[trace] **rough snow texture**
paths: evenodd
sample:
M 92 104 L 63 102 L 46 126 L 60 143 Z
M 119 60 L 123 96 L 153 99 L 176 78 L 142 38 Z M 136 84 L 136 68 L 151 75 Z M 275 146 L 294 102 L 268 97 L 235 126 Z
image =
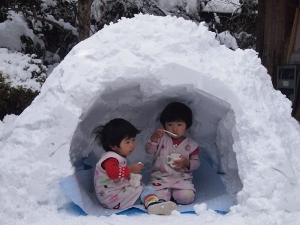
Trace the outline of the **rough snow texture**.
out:
M 0 141 L 0 184 L 1 220 L 6 224 L 130 224 L 240 224 L 300 224 L 300 194 L 299 180 L 300 176 L 300 130 L 299 125 L 291 116 L 291 102 L 278 91 L 273 89 L 270 78 L 254 50 L 239 50 L 233 51 L 220 44 L 205 26 L 172 17 L 158 17 L 146 15 L 139 15 L 132 19 L 123 19 L 119 23 L 108 26 L 90 38 L 78 44 L 52 73 L 43 86 L 40 94 L 34 101 L 20 116 L 6 118 L 1 125 Z M 95 125 L 102 124 L 115 117 L 121 117 L 129 120 L 143 131 L 138 137 L 138 145 L 130 160 L 137 160 L 143 152 L 143 147 L 149 136 L 158 125 L 157 115 L 167 103 L 174 100 L 183 101 L 191 107 L 194 113 L 194 122 L 188 134 L 200 144 L 203 153 L 217 171 L 225 173 L 223 178 L 229 192 L 237 198 L 237 203 L 226 216 L 219 215 L 201 205 L 194 207 L 198 215 L 180 215 L 175 212 L 169 217 L 151 216 L 151 220 L 144 215 L 135 217 L 115 216 L 99 218 L 90 216 L 86 217 L 76 217 L 65 212 L 64 205 L 68 200 L 64 198 L 58 185 L 60 178 L 72 174 L 74 168 L 81 169 L 82 164 L 81 160 L 93 150 L 100 151 L 90 134 Z
M 209 12 L 226 13 L 239 13 L 241 10 L 241 6 L 239 2 L 241 2 L 238 0 L 210 0 L 212 1 L 208 1 L 203 10 L 205 12 Z
M 30 89 L 34 91 L 39 91 L 41 88 L 41 83 L 37 82 L 36 78 L 32 77 L 32 74 L 39 74 L 39 79 L 46 79 L 46 74 L 42 70 L 46 71 L 46 67 L 42 63 L 40 59 L 36 59 L 34 55 L 25 55 L 19 52 L 14 52 L 14 53 L 9 50 L 5 48 L 0 48 L 0 74 L 5 78 L 6 82 L 11 84 L 11 86 L 16 87 L 21 86 L 25 88 Z

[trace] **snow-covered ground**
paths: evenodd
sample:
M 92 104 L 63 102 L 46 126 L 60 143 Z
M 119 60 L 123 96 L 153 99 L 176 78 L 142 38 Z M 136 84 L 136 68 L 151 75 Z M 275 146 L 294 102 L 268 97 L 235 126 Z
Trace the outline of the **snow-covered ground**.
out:
M 291 117 L 291 102 L 278 91 L 273 89 L 270 78 L 254 50 L 239 50 L 233 51 L 220 44 L 203 24 L 199 25 L 179 18 L 139 15 L 132 19 L 122 19 L 119 23 L 108 26 L 90 38 L 78 44 L 54 70 L 41 89 L 41 93 L 27 109 L 19 116 L 7 116 L 0 124 L 0 194 L 1 210 L 0 219 L 3 224 L 114 224 L 174 224 L 222 224 L 227 225 L 242 224 L 300 224 L 300 156 L 299 152 L 300 140 L 300 127 L 297 121 Z M 218 171 L 226 174 L 224 181 L 228 191 L 236 198 L 236 203 L 227 215 L 221 215 L 200 205 L 195 206 L 196 215 L 184 215 L 176 212 L 166 217 L 142 214 L 134 216 L 115 215 L 98 217 L 92 216 L 79 216 L 66 210 L 68 199 L 61 190 L 58 183 L 63 178 L 74 173 L 74 167 L 80 170 L 82 158 L 88 156 L 92 150 L 99 151 L 90 134 L 94 127 L 116 117 L 128 119 L 142 131 L 138 138 L 136 154 L 132 155 L 131 160 L 137 159 L 142 155 L 143 147 L 150 134 L 159 124 L 156 119 L 165 104 L 174 100 L 183 101 L 191 107 L 194 113 L 194 122 L 189 134 L 200 144 L 202 151 L 211 161 L 212 166 Z

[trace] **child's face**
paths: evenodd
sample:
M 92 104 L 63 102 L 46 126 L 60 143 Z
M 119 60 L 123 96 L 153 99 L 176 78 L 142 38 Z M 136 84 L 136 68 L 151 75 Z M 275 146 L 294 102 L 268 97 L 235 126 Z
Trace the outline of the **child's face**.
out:
M 177 135 L 178 136 L 168 135 L 171 137 L 177 139 L 183 137 L 184 134 L 186 130 L 186 123 L 183 121 L 175 121 L 171 122 L 166 122 L 165 125 L 165 129 L 168 131 L 173 133 Z
M 119 147 L 117 146 L 111 146 L 111 148 L 112 150 L 120 155 L 125 156 L 129 156 L 134 151 L 136 143 L 135 141 L 135 137 L 131 137 L 133 138 L 124 138 L 120 143 Z

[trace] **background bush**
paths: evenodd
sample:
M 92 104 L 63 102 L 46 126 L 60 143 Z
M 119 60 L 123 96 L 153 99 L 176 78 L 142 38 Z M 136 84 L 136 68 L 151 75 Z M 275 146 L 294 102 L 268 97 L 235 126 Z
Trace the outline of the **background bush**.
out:
M 13 114 L 18 115 L 22 113 L 24 109 L 28 107 L 32 102 L 34 98 L 38 95 L 39 91 L 33 91 L 30 89 L 25 88 L 21 86 L 13 87 L 9 82 L 7 83 L 6 84 L 5 79 L 1 73 L 0 74 L 0 120 L 3 120 L 4 116 L 8 114 Z

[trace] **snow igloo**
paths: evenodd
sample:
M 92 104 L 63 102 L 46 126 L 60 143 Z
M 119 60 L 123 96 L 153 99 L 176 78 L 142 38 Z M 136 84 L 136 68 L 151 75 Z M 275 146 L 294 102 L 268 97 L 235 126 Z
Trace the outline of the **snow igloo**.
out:
M 199 143 L 201 157 L 221 180 L 233 203 L 229 211 L 249 215 L 278 212 L 294 212 L 300 210 L 300 186 L 299 123 L 291 117 L 291 102 L 272 86 L 271 79 L 255 51 L 238 49 L 234 51 L 220 44 L 215 38 L 215 34 L 211 32 L 202 24 L 196 24 L 181 18 L 138 15 L 131 19 L 122 19 L 118 23 L 109 25 L 88 39 L 78 44 L 54 70 L 45 83 L 40 94 L 34 101 L 14 122 L 13 127 L 4 135 L 5 141 L 1 148 L 14 152 L 15 157 L 26 149 L 24 163 L 39 160 L 42 170 L 29 167 L 27 173 L 38 175 L 17 182 L 18 172 L 12 180 L 13 185 L 24 187 L 29 195 L 36 196 L 33 205 L 48 202 L 54 205 L 59 204 L 53 200 L 61 190 L 56 183 L 61 178 L 86 169 L 87 165 L 94 163 L 103 150 L 94 143 L 94 138 L 91 134 L 95 126 L 103 124 L 114 118 L 120 117 L 128 120 L 142 131 L 137 137 L 137 146 L 129 161 L 143 161 L 146 165 L 146 171 L 150 167 L 151 159 L 144 151 L 144 146 L 153 131 L 161 126 L 158 120 L 159 114 L 169 102 L 179 101 L 188 105 L 193 111 L 193 124 L 186 134 Z M 41 173 L 48 177 L 45 181 L 40 175 Z M 8 177 L 8 173 L 3 173 L 2 178 Z M 30 183 L 35 183 L 35 188 L 31 187 Z M 24 136 L 29 138 L 24 142 Z M 51 191 L 45 191 L 52 187 Z

